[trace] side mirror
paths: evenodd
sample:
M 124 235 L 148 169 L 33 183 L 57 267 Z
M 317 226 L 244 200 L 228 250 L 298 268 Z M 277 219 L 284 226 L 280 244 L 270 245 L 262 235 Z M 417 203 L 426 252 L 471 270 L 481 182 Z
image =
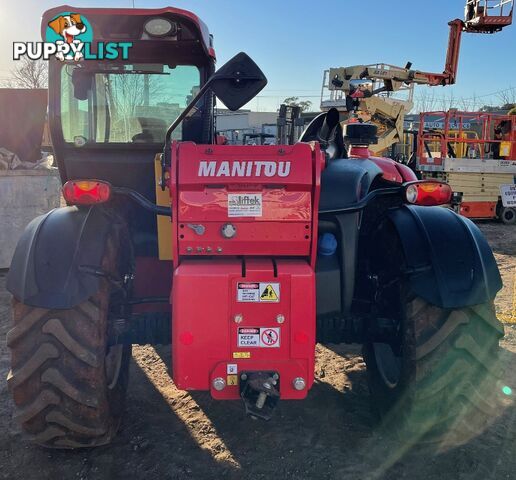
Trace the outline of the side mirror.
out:
M 197 103 L 205 94 L 209 89 L 225 104 L 227 108 L 233 111 L 239 109 L 257 95 L 267 85 L 267 80 L 264 74 L 252 59 L 246 54 L 241 52 L 230 60 L 212 75 L 192 100 L 170 126 L 167 131 L 165 145 L 169 142 L 173 131 L 176 129 Z
M 82 68 L 75 68 L 72 73 L 72 82 L 74 90 L 74 97 L 78 100 L 88 100 L 88 95 L 92 88 L 93 84 L 93 74 L 89 72 Z
M 208 82 L 212 91 L 225 105 L 228 109 L 233 111 L 237 110 L 243 106 L 256 96 L 267 84 L 267 79 L 255 62 L 245 53 L 242 52 L 235 56 L 224 65 L 210 78 Z
M 364 97 L 368 97 L 372 96 L 373 92 L 373 84 L 372 80 L 368 79 L 355 79 L 350 81 L 350 95 L 357 91 L 362 93 Z

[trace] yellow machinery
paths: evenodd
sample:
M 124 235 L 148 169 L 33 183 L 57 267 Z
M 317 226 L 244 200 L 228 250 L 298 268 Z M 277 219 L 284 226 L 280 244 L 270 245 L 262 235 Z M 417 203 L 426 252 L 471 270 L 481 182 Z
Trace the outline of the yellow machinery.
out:
M 456 19 L 449 22 L 450 30 L 447 55 L 443 73 L 431 73 L 412 69 L 412 63 L 408 63 L 403 67 L 386 64 L 376 64 L 331 68 L 324 72 L 321 100 L 321 110 L 326 111 L 333 107 L 344 113 L 352 115 L 366 121 L 371 121 L 379 126 L 380 136 L 378 144 L 370 148 L 376 154 L 403 140 L 403 128 L 404 116 L 413 108 L 413 90 L 415 85 L 442 86 L 453 85 L 456 81 L 462 33 L 495 33 L 512 24 L 514 0 L 466 0 L 464 20 Z

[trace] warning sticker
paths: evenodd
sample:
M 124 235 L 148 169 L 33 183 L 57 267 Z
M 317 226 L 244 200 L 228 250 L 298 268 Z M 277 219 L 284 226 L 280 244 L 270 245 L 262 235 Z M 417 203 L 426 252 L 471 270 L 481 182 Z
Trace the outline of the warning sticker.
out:
M 237 374 L 238 372 L 238 368 L 237 364 L 227 364 L 227 373 L 228 375 L 233 374 Z
M 280 347 L 280 328 L 260 328 L 260 347 L 272 348 L 276 348 Z
M 260 283 L 238 283 L 237 288 L 237 302 L 260 302 Z
M 228 217 L 262 217 L 262 193 L 240 193 L 238 194 L 228 194 Z
M 238 347 L 259 347 L 260 341 L 260 329 L 258 328 L 240 327 L 242 328 L 238 328 L 238 344 L 237 342 Z
M 247 359 L 251 358 L 251 352 L 233 352 L 233 358 L 236 359 Z
M 500 185 L 500 189 L 502 202 L 503 206 L 507 208 L 510 207 L 516 207 L 516 185 L 512 184 L 507 184 L 503 185 Z
M 280 298 L 280 283 L 273 283 L 263 282 L 257 283 L 250 282 L 246 283 L 237 283 L 237 302 L 279 302 Z
M 233 386 L 238 384 L 238 379 L 237 375 L 227 375 L 227 379 L 226 382 L 228 386 Z
M 238 330 L 238 347 L 247 347 L 270 348 L 280 348 L 280 328 L 268 328 L 240 327 Z M 228 369 L 227 373 L 230 374 L 229 370 L 230 364 L 228 364 Z
M 260 302 L 279 302 L 279 295 L 280 295 L 279 291 L 280 283 L 260 283 Z

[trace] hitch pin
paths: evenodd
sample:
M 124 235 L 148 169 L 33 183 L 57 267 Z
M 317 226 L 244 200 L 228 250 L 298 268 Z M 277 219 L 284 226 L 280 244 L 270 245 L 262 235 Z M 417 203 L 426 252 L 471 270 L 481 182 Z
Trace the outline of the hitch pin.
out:
M 260 392 L 260 393 L 256 402 L 256 408 L 261 409 L 262 409 L 265 403 L 267 395 L 265 392 Z
M 265 403 L 267 397 L 267 393 L 265 392 L 260 392 L 255 405 L 257 409 L 262 409 Z M 271 390 L 272 388 L 271 384 L 268 382 L 264 382 L 263 387 L 267 390 Z

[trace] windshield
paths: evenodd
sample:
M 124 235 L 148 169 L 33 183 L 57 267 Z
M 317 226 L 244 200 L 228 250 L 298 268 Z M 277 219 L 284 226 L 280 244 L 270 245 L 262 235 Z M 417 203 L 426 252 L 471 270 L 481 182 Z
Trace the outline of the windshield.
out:
M 63 67 L 61 77 L 61 118 L 64 141 L 81 146 L 88 144 L 131 143 L 163 143 L 168 126 L 184 109 L 194 95 L 199 91 L 200 73 L 197 67 L 183 65 L 172 67 L 155 64 L 98 66 L 94 69 L 67 65 Z M 180 126 L 173 134 L 173 139 L 182 139 Z

